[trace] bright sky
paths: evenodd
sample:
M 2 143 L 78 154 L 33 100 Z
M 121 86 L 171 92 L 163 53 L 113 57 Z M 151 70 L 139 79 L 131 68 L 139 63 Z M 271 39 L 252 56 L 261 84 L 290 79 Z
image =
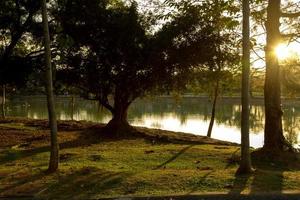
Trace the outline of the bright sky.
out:
M 300 51 L 300 44 L 296 42 L 295 42 L 288 45 L 284 44 L 279 44 L 276 49 L 276 53 L 280 61 L 282 61 L 290 58 L 295 55 L 297 55 L 297 57 L 300 57 L 299 53 Z
M 163 14 L 164 13 L 172 12 L 172 9 L 166 6 L 164 3 L 165 0 L 147 0 L 149 1 L 141 0 L 136 0 L 142 12 L 147 12 L 151 11 L 151 12 Z M 283 61 L 290 58 L 291 57 L 297 55 L 300 59 L 300 43 L 298 42 L 293 42 L 289 44 L 279 44 L 277 49 L 276 50 L 276 54 L 278 55 L 279 61 Z M 260 50 L 256 50 L 256 53 L 253 52 L 251 58 L 252 56 L 252 67 L 257 68 L 264 68 L 265 64 L 264 60 L 258 58 L 264 58 L 265 54 L 263 50 L 262 51 L 263 47 L 259 47 L 262 49 Z M 283 11 L 288 12 L 292 12 L 299 11 L 300 9 L 300 0 L 282 0 L 282 8 L 288 7 L 289 9 Z M 266 38 L 265 34 L 263 34 L 256 38 L 258 44 L 262 46 L 265 46 L 265 42 Z M 264 28 L 260 28 L 259 27 L 258 32 L 264 32 Z M 163 24 L 164 22 L 163 20 L 158 22 L 158 23 Z M 252 33 L 252 35 L 256 34 L 257 33 Z M 286 6 L 288 5 L 294 5 L 292 6 Z M 283 29 L 287 27 L 281 27 Z

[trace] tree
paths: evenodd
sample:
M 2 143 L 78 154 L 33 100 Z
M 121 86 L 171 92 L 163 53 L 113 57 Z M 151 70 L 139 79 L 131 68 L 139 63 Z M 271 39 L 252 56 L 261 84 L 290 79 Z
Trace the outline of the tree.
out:
M 51 59 L 50 40 L 48 24 L 47 9 L 46 0 L 42 0 L 42 16 L 44 35 L 45 58 L 46 70 L 46 84 L 47 102 L 49 121 L 51 136 L 51 146 L 50 159 L 49 163 L 48 172 L 54 172 L 56 171 L 58 167 L 59 155 L 59 150 L 57 138 L 57 123 L 55 109 L 55 105 L 53 90 L 52 69 L 51 63 Z
M 127 120 L 128 107 L 137 98 L 156 88 L 164 88 L 164 86 L 174 84 L 179 87 L 190 73 L 192 68 L 209 61 L 215 54 L 214 46 L 218 38 L 211 23 L 201 18 L 205 13 L 200 11 L 194 6 L 188 6 L 185 12 L 175 17 L 154 33 L 147 33 L 148 25 L 137 11 L 136 5 L 127 6 L 123 5 L 113 6 L 108 6 L 108 2 L 96 0 L 82 1 L 66 1 L 63 8 L 57 15 L 68 38 L 74 41 L 72 46 L 65 51 L 66 64 L 63 71 L 70 77 L 75 77 L 70 81 L 83 90 L 88 98 L 97 100 L 112 113 L 112 119 L 106 126 L 108 132 L 118 135 L 126 134 L 131 128 Z
M 242 78 L 242 107 L 241 130 L 241 160 L 240 165 L 237 172 L 239 174 L 246 174 L 251 172 L 251 161 L 249 147 L 249 112 L 249 108 L 250 102 L 249 104 L 250 96 L 249 90 L 250 60 L 250 19 L 249 21 L 250 15 L 250 6 L 248 0 L 243 0 L 243 52 L 242 65 L 243 69 Z
M 218 32 L 219 44 L 216 48 L 216 54 L 215 58 L 209 64 L 209 68 L 213 77 L 211 80 L 213 83 L 212 99 L 212 104 L 211 117 L 207 133 L 207 137 L 211 137 L 213 127 L 215 119 L 217 100 L 221 89 L 222 89 L 220 85 L 225 82 L 228 77 L 226 72 L 233 71 L 236 65 L 239 60 L 238 51 L 232 48 L 237 45 L 237 40 L 236 29 L 239 23 L 236 21 L 235 16 L 238 11 L 237 7 L 233 1 L 212 0 L 214 1 L 208 1 L 202 6 L 209 8 L 211 17 L 214 22 L 215 28 Z M 228 12 L 230 14 L 228 17 Z M 224 68 L 228 68 L 227 70 Z
M 265 112 L 266 116 L 265 123 L 265 134 L 264 149 L 268 149 L 274 151 L 283 150 L 285 144 L 285 140 L 283 135 L 282 126 L 282 118 L 281 101 L 280 94 L 281 96 L 280 77 L 280 71 L 279 66 L 278 59 L 275 52 L 276 46 L 280 43 L 281 39 L 279 28 L 280 26 L 279 18 L 280 20 L 280 0 L 273 0 L 268 2 L 267 17 L 266 27 L 267 35 L 267 44 L 265 52 L 266 56 L 266 68 L 265 87 L 264 91 L 265 97 Z
M 218 40 L 218 44 L 214 45 L 215 49 L 215 56 L 205 65 L 200 65 L 194 72 L 195 76 L 191 79 L 189 86 L 194 93 L 206 92 L 210 97 L 212 102 L 211 115 L 209 125 L 206 136 L 211 137 L 213 126 L 214 125 L 217 101 L 222 92 L 232 86 L 232 79 L 236 71 L 239 67 L 240 56 L 239 55 L 239 49 L 235 47 L 239 46 L 239 38 L 238 31 L 239 21 L 236 19 L 239 11 L 238 5 L 234 3 L 234 0 L 227 1 L 223 0 L 207 0 L 201 2 L 201 9 L 205 10 L 207 21 L 212 21 Z
M 300 16 L 300 13 L 283 13 L 281 10 L 281 0 L 268 0 L 267 16 L 266 29 L 267 39 L 267 43 L 265 52 L 266 56 L 266 72 L 264 93 L 265 95 L 265 111 L 266 115 L 265 120 L 265 137 L 263 149 L 268 152 L 274 153 L 284 151 L 291 148 L 291 145 L 287 143 L 285 139 L 283 134 L 282 123 L 282 117 L 283 113 L 281 107 L 281 90 L 280 71 L 280 67 L 276 53 L 275 48 L 282 42 L 285 37 L 280 31 L 280 21 L 281 17 L 295 18 Z
M 39 5 L 38 1 L 32 0 L 17 0 L 15 1 L 9 0 L 5 1 L 1 1 L 0 4 L 0 84 L 2 87 L 2 117 L 5 117 L 5 103 L 6 89 L 8 85 L 17 86 L 21 86 L 23 85 L 32 69 L 27 56 L 28 50 L 25 44 L 25 40 L 23 36 L 28 33 L 32 27 L 35 23 L 35 16 L 39 9 Z

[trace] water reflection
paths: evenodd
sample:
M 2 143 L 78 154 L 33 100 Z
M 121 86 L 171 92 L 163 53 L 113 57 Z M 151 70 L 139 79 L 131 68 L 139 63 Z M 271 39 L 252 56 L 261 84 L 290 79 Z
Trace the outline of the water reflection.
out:
M 164 129 L 168 130 L 186 132 L 202 135 L 206 134 L 207 129 L 210 118 L 211 104 L 207 98 L 198 98 L 194 97 L 184 98 L 179 102 L 175 102 L 173 98 L 162 97 L 160 98 L 145 99 L 136 101 L 130 108 L 128 116 L 130 123 L 137 126 L 141 126 Z M 217 108 L 216 121 L 213 131 L 212 136 L 214 138 L 240 143 L 240 123 L 241 107 L 239 99 L 222 99 Z M 57 103 L 56 107 L 58 119 L 65 120 L 69 120 L 73 118 L 75 120 L 83 120 L 107 123 L 111 117 L 110 113 L 101 107 L 97 102 L 76 98 L 74 106 L 72 106 L 71 98 L 57 98 Z M 15 97 L 8 103 L 8 115 L 26 117 L 36 119 L 43 119 L 47 118 L 47 111 L 45 98 L 39 97 Z M 300 138 L 299 134 L 300 128 L 300 102 L 293 102 L 293 104 L 286 104 L 284 107 L 284 113 L 283 124 L 286 137 L 292 144 L 299 144 Z M 261 147 L 263 143 L 264 111 L 262 100 L 257 100 L 252 103 L 250 111 L 250 144 L 254 147 Z

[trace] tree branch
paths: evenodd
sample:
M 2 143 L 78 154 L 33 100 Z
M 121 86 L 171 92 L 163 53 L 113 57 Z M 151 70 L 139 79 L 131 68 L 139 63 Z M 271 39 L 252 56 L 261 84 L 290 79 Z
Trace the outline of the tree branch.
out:
M 115 109 L 109 104 L 107 98 L 106 100 L 100 99 L 98 99 L 98 100 L 102 106 L 103 106 L 107 109 L 112 113 L 116 112 L 115 111 Z
M 300 17 L 300 12 L 291 13 L 287 13 L 281 12 L 281 17 L 291 18 L 295 18 Z
M 29 13 L 29 14 L 26 20 L 23 25 L 19 28 L 17 29 L 15 34 L 12 34 L 12 38 L 11 42 L 5 49 L 1 59 L 5 62 L 7 58 L 11 55 L 13 50 L 19 41 L 19 40 L 22 36 L 26 29 L 30 24 L 32 20 L 34 13 Z
M 87 95 L 83 97 L 88 100 L 93 100 L 98 101 L 101 105 L 107 109 L 112 113 L 116 112 L 115 111 L 114 107 L 110 105 L 108 99 L 104 97 L 102 98 L 98 96 L 92 97 L 90 97 L 87 93 Z M 82 90 L 86 91 L 87 89 L 83 87 L 79 86 L 77 87 L 80 88 Z
M 295 33 L 291 33 L 289 34 L 281 34 L 282 39 L 284 39 L 287 40 L 285 39 L 291 40 L 289 39 L 297 37 L 300 35 Z
M 44 49 L 40 50 L 39 50 L 31 52 L 25 56 L 26 58 L 31 57 L 36 57 L 42 55 L 40 54 L 44 54 Z

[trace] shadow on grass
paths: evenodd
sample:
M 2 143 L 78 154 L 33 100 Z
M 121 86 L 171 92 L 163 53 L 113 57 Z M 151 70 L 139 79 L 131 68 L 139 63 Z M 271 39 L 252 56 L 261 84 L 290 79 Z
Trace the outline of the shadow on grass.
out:
M 20 170 L 20 171 L 13 173 L 15 174 L 10 174 L 10 176 L 5 177 L 1 180 L 9 179 L 13 179 L 14 181 L 7 185 L 1 185 L 0 192 L 0 197 L 3 196 L 8 196 L 11 198 L 17 197 L 21 195 L 22 196 L 34 196 L 32 195 L 38 192 L 42 189 L 41 185 L 34 185 L 34 182 L 41 180 L 42 178 L 46 176 L 46 174 L 42 172 L 32 175 L 32 173 L 28 171 Z M 21 188 L 26 188 L 25 191 L 20 194 L 18 191 Z M 30 187 L 24 185 L 31 184 Z
M 277 192 L 281 193 L 283 190 L 283 184 L 284 178 L 283 174 L 285 170 L 286 171 L 289 170 L 285 164 L 281 162 L 278 162 L 270 160 L 262 160 L 258 158 L 254 158 L 252 164 L 253 162 L 253 166 L 256 170 L 253 174 L 253 179 L 251 184 L 250 193 L 250 194 L 254 194 L 264 192 Z
M 110 195 L 111 191 L 118 190 L 117 188 L 124 187 L 122 186 L 127 185 L 122 183 L 132 174 L 126 173 L 118 173 L 101 170 L 95 168 L 88 167 L 68 172 L 64 174 L 58 172 L 54 174 L 48 175 L 41 173 L 34 175 L 29 174 L 21 179 L 10 185 L 6 187 L 0 188 L 0 196 L 4 197 L 17 198 L 18 195 L 25 196 L 30 196 L 34 198 L 45 197 L 48 199 L 88 199 L 92 198 L 95 194 L 100 195 Z
M 242 193 L 247 187 L 247 183 L 251 177 L 251 175 L 242 175 L 244 176 L 239 175 L 235 175 L 235 178 L 231 189 L 228 194 L 231 195 L 238 195 L 242 194 Z
M 88 129 L 81 132 L 80 133 L 79 137 L 74 140 L 65 142 L 59 144 L 60 149 L 74 148 L 79 147 L 86 147 L 95 144 L 101 143 L 105 141 L 108 141 L 109 139 L 101 137 L 101 129 Z M 2 151 L 0 157 L 0 165 L 2 165 L 21 159 L 33 156 L 34 155 L 41 153 L 48 152 L 50 151 L 50 146 L 42 146 L 37 148 L 22 150 L 14 149 L 10 149 Z
M 197 191 L 198 190 L 198 186 L 201 185 L 207 181 L 207 177 L 215 171 L 211 171 L 207 173 L 204 175 L 204 176 L 197 180 L 197 184 L 195 184 L 193 188 L 192 187 L 191 191 L 186 194 L 187 195 L 189 195 Z
M 120 172 L 116 173 L 117 172 L 111 172 L 88 167 L 89 168 L 83 168 L 79 170 L 71 172 L 59 177 L 59 180 L 55 183 L 51 185 L 43 192 L 38 195 L 45 196 L 50 199 L 58 199 L 56 198 L 65 199 L 72 199 L 76 197 L 78 199 L 87 199 L 94 198 L 95 194 L 100 195 L 111 195 L 112 191 L 118 191 L 120 187 L 124 187 L 126 184 L 123 182 L 132 174 Z
M 190 145 L 188 146 L 187 146 L 181 150 L 169 159 L 163 163 L 154 168 L 153 170 L 156 170 L 164 167 L 169 163 L 173 161 L 178 158 L 178 157 L 184 153 L 189 149 L 194 146 L 196 145 Z
M 271 192 L 280 194 L 284 189 L 284 171 L 299 171 L 300 169 L 299 160 L 297 160 L 297 155 L 299 158 L 299 154 L 295 153 L 287 152 L 278 159 L 279 160 L 269 159 L 266 157 L 252 156 L 252 164 L 255 170 L 252 174 L 248 175 L 240 176 L 236 176 L 231 190 L 228 194 L 241 194 L 248 187 L 250 191 L 250 195 L 252 195 Z

